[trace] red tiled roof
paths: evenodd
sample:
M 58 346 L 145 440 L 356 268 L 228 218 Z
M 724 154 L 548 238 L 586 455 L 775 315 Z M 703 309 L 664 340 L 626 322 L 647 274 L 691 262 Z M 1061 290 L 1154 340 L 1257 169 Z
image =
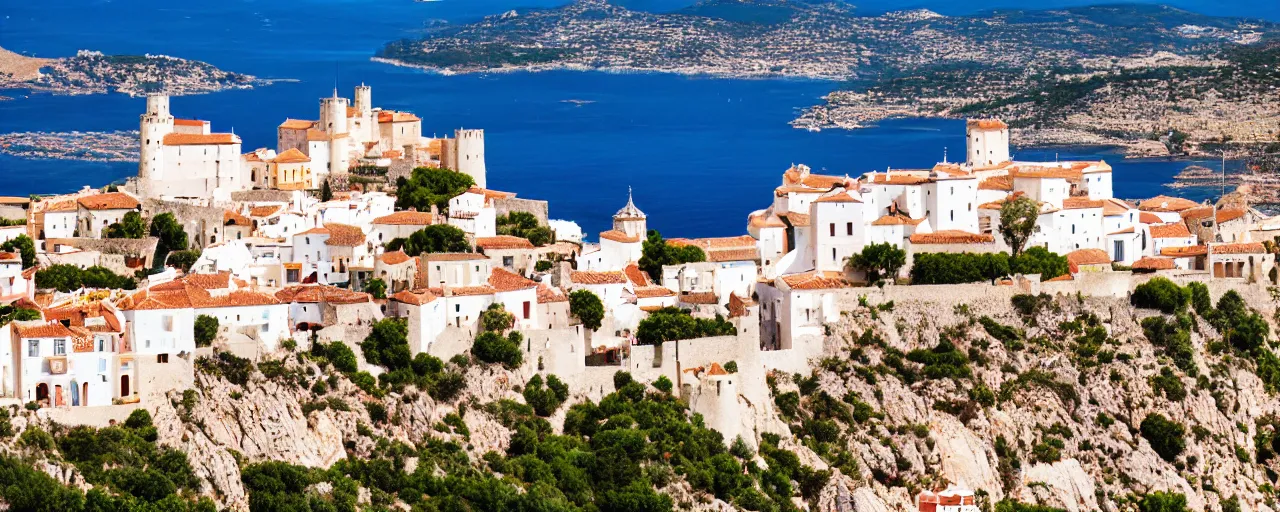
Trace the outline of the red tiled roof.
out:
M 240 138 L 234 134 L 226 133 L 196 134 L 171 133 L 165 135 L 163 139 L 163 145 L 220 145 L 241 144 Z
M 71 212 L 77 210 L 77 202 L 69 199 L 67 200 L 59 201 L 51 203 L 44 207 L 43 212 Z
M 408 304 L 417 305 L 421 305 L 429 303 L 436 300 L 437 296 L 427 289 L 418 289 L 414 290 L 405 290 L 397 293 L 390 297 L 392 300 Z
M 1012 177 L 1006 175 L 1004 176 L 995 176 L 982 180 L 978 185 L 978 190 L 1013 191 Z
M 1104 216 L 1121 215 L 1126 213 L 1134 207 L 1119 199 L 1110 198 L 1105 200 L 1104 199 L 1103 212 Z
M 718 298 L 714 292 L 697 292 L 695 293 L 684 293 L 680 295 L 679 301 L 683 303 L 709 305 L 718 303 Z
M 637 243 L 641 241 L 640 236 L 628 236 L 624 231 L 618 230 L 610 230 L 599 233 L 599 237 L 603 240 L 608 240 L 621 243 Z
M 79 205 L 87 209 L 92 210 L 129 209 L 134 209 L 140 206 L 138 200 L 127 194 L 120 192 L 107 193 L 81 197 L 76 201 Z
M 233 225 L 249 227 L 252 226 L 252 221 L 248 218 L 236 212 L 227 209 L 224 213 L 224 225 L 228 226 Z
M 761 259 L 757 248 L 752 247 L 750 248 L 719 250 L 706 251 L 707 261 L 712 262 L 753 261 Z
M 1133 264 L 1131 268 L 1137 270 L 1167 270 L 1175 268 L 1174 262 L 1171 258 L 1157 257 L 1151 257 L 1147 256 L 1140 259 Z
M 1161 249 L 1160 253 L 1162 256 L 1173 257 L 1185 257 L 1202 256 L 1207 254 L 1208 248 L 1204 245 L 1192 245 L 1194 246 L 1176 247 L 1165 247 Z
M 491 237 L 478 237 L 475 241 L 475 246 L 479 249 L 491 250 L 512 249 L 533 249 L 534 245 L 527 239 L 515 236 L 507 235 L 499 235 Z
M 1235 243 L 1213 244 L 1209 247 L 1213 254 L 1264 254 L 1268 252 L 1262 243 L 1253 242 L 1251 243 Z
M 71 330 L 57 321 L 49 321 L 51 322 L 41 324 L 24 326 L 20 323 L 15 323 L 14 328 L 18 338 L 22 339 L 35 338 L 43 338 L 72 337 L 74 334 Z
M 406 112 L 383 110 L 378 113 L 378 123 L 391 123 L 404 122 L 421 121 L 418 117 L 413 114 Z
M 307 130 L 313 127 L 316 123 L 316 121 L 312 121 L 295 119 L 287 119 L 278 126 L 282 129 L 301 130 Z
M 434 216 L 428 212 L 406 211 L 399 211 L 392 214 L 374 219 L 372 224 L 393 225 L 405 225 L 424 226 L 434 224 Z
M 1063 200 L 1063 209 L 1076 209 L 1099 208 L 1103 208 L 1105 203 L 1101 200 L 1091 200 L 1086 197 L 1070 197 Z
M 449 288 L 444 295 L 449 296 L 466 296 L 487 295 L 491 295 L 497 292 L 492 286 L 475 286 L 473 287 L 463 287 Z
M 380 259 L 384 264 L 391 265 L 398 265 L 406 262 L 412 259 L 403 251 L 394 251 L 390 252 L 387 252 L 381 255 Z
M 568 299 L 559 289 L 550 287 L 544 284 L 539 284 L 537 290 L 538 303 L 542 304 L 558 302 L 567 302 Z
M 188 119 L 174 118 L 174 126 L 187 126 L 202 127 L 209 122 L 208 121 L 196 120 Z
M 896 173 L 891 172 L 886 174 L 878 173 L 868 177 L 868 183 L 875 185 L 919 185 L 931 181 L 930 178 L 911 175 L 899 172 Z
M 370 302 L 373 297 L 369 294 L 326 285 L 301 285 L 286 288 L 276 292 L 275 297 L 280 301 L 286 303 L 319 303 L 323 302 L 335 304 L 349 304 Z
M 696 246 L 704 250 L 752 248 L 756 247 L 757 240 L 749 235 L 742 235 L 733 237 L 703 238 L 695 239 L 677 238 L 667 239 L 668 245 L 682 246 L 691 245 Z
M 231 271 L 225 271 L 221 272 L 208 274 L 189 274 L 180 280 L 165 284 L 179 283 L 179 285 L 186 284 L 206 290 L 215 289 L 226 289 L 230 287 L 231 279 Z M 152 288 L 162 289 L 158 287 L 166 285 L 161 285 Z
M 1006 123 L 998 119 L 969 119 L 966 123 L 967 128 L 974 128 L 986 130 L 994 130 L 1007 129 L 1008 127 Z
M 420 256 L 426 261 L 462 261 L 483 260 L 487 260 L 488 258 L 482 254 L 476 253 L 431 253 Z
M 931 233 L 919 233 L 911 235 L 909 239 L 913 244 L 959 244 L 982 243 L 993 243 L 994 239 L 993 235 L 972 233 L 958 230 L 944 230 Z
M 328 230 L 330 237 L 325 241 L 326 245 L 335 246 L 354 247 L 365 243 L 366 237 L 361 228 L 354 226 L 344 224 L 332 223 L 327 223 L 324 227 Z
M 1183 210 L 1200 206 L 1200 204 L 1187 199 L 1160 195 L 1140 202 L 1138 208 L 1143 211 L 1166 212 L 1179 212 Z
M 648 274 L 640 269 L 636 263 L 630 263 L 625 267 L 623 271 L 627 278 L 637 287 L 647 286 L 653 284 Z
M 1201 206 L 1199 207 L 1191 208 L 1181 211 L 1180 215 L 1183 220 L 1196 220 L 1209 217 L 1213 215 L 1214 209 L 1212 206 Z
M 753 215 L 755 214 L 749 216 L 748 220 L 750 227 L 761 228 L 786 227 L 776 215 L 767 214 Z
M 860 203 L 863 202 L 849 195 L 847 191 L 842 191 L 837 193 L 821 197 L 815 200 L 814 203 Z
M 1181 238 L 1190 237 L 1191 234 L 1186 225 L 1180 222 L 1171 222 L 1173 223 L 1149 225 L 1150 234 L 1154 238 Z
M 778 214 L 779 218 L 786 220 L 792 227 L 810 226 L 810 216 L 807 214 L 792 212 L 782 214 Z
M 624 284 L 628 282 L 626 275 L 620 271 L 601 272 L 597 271 L 573 271 L 570 275 L 570 282 L 580 284 Z
M 638 298 L 652 298 L 676 296 L 675 292 L 663 286 L 655 285 L 649 286 L 637 286 L 635 289 L 635 296 Z
M 756 304 L 749 299 L 744 299 L 738 296 L 735 291 L 731 293 L 727 303 L 727 310 L 728 308 L 730 318 L 747 316 L 747 308 Z
M 801 170 L 800 166 L 793 166 L 783 173 L 783 181 L 785 185 L 801 185 L 808 188 L 828 190 L 837 185 L 843 184 L 849 179 L 841 176 L 815 174 Z
M 1081 178 L 1081 172 L 1077 170 L 1036 166 L 1022 166 L 1011 169 L 1009 175 L 1013 178 L 1052 179 L 1058 179 L 1077 180 Z
M 499 292 L 507 292 L 535 288 L 538 283 L 503 268 L 494 268 L 491 273 L 488 283 L 495 290 Z
M 1215 220 L 1219 223 L 1228 222 L 1245 217 L 1246 212 L 1244 209 L 1238 208 L 1226 208 L 1218 210 Z
M 1076 250 L 1071 252 L 1066 255 L 1069 264 L 1080 266 L 1081 265 L 1088 265 L 1109 264 L 1113 262 L 1105 250 L 1093 248 Z
M 272 162 L 277 163 L 307 163 L 312 160 L 305 154 L 296 148 L 291 148 L 273 158 Z
M 1144 212 L 1139 212 L 1139 222 L 1142 224 L 1162 224 L 1166 222 L 1158 216 L 1152 213 Z
M 827 289 L 843 288 L 852 286 L 849 282 L 845 280 L 842 274 L 835 272 L 827 272 L 809 271 L 811 272 L 781 276 L 781 280 L 785 283 L 792 289 L 806 290 Z
M 251 208 L 250 211 L 249 216 L 254 217 L 268 217 L 278 212 L 284 208 L 280 205 L 270 205 L 268 206 L 260 206 Z

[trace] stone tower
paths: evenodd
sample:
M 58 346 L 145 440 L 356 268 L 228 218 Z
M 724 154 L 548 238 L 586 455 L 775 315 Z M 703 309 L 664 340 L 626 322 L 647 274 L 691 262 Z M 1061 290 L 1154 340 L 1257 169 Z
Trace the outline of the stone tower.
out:
M 371 93 L 371 87 L 363 84 L 355 88 L 354 105 L 360 116 L 365 116 L 372 110 Z
M 619 231 L 625 232 L 628 236 L 643 239 L 647 236 L 647 216 L 634 205 L 630 188 L 629 187 L 627 204 L 614 215 L 613 220 L 613 229 Z
M 321 104 L 319 126 L 320 129 L 331 135 L 343 133 L 347 133 L 347 112 L 348 100 L 338 96 L 337 90 L 335 89 L 332 96 L 321 99 Z
M 705 373 L 700 376 L 696 394 L 690 402 L 690 407 L 693 412 L 702 414 L 707 426 L 721 433 L 726 444 L 731 444 L 742 432 L 740 408 L 738 402 L 737 375 L 728 373 L 721 365 L 713 362 Z M 744 436 L 744 441 L 754 446 L 753 436 Z
M 966 161 L 969 165 L 978 167 L 996 165 L 1010 160 L 1009 143 L 1009 127 L 1003 122 L 996 119 L 970 119 L 966 125 Z
M 137 186 L 137 194 L 141 197 L 147 197 L 150 193 L 150 184 L 152 180 L 162 179 L 163 159 L 163 138 L 174 131 L 174 119 L 170 112 L 168 95 L 152 94 L 146 97 L 146 112 L 140 116 L 140 156 Z
M 455 133 L 456 152 L 453 156 L 456 160 L 456 166 L 454 170 L 471 176 L 479 188 L 487 188 L 486 179 L 485 153 L 484 144 L 484 131 L 479 129 L 457 129 Z

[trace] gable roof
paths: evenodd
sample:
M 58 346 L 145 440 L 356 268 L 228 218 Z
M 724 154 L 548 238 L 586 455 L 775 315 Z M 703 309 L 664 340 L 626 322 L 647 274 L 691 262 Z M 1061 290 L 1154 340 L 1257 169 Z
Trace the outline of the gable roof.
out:
M 1174 259 L 1162 257 L 1152 257 L 1148 256 L 1140 259 L 1130 267 L 1135 270 L 1166 270 L 1175 269 Z
M 305 154 L 296 148 L 291 148 L 273 158 L 272 162 L 277 163 L 307 163 L 312 160 Z
M 434 217 L 430 212 L 407 211 L 399 211 L 389 215 L 377 218 L 373 220 L 373 224 L 392 225 L 407 225 L 424 226 L 434 224 Z
M 407 255 L 403 250 L 397 251 L 387 252 L 381 255 L 378 259 L 383 263 L 389 265 L 398 265 L 410 261 L 412 258 Z
M 138 200 L 127 194 L 120 192 L 107 193 L 80 197 L 76 202 L 81 206 L 87 209 L 92 210 L 133 209 L 140 207 Z
M 942 230 L 930 233 L 918 233 L 911 235 L 909 239 L 912 244 L 959 244 L 982 243 L 994 243 L 994 235 L 971 233 L 959 230 Z
M 1138 208 L 1143 211 L 1164 212 L 1179 212 L 1183 210 L 1200 206 L 1200 204 L 1190 200 L 1182 198 L 1160 195 L 1140 202 Z
M 625 274 L 620 271 L 610 271 L 606 272 L 594 271 L 574 271 L 570 273 L 570 280 L 572 283 L 593 285 L 598 284 L 626 284 L 628 280 Z
M 504 268 L 499 267 L 493 269 L 490 275 L 488 283 L 495 290 L 499 292 L 506 292 L 529 289 L 537 287 L 538 283 L 513 272 L 509 271 Z
M 1149 230 L 1152 238 L 1183 238 L 1192 236 L 1190 232 L 1185 224 L 1181 222 L 1171 222 L 1173 223 L 1149 225 Z
M 289 303 L 313 303 L 350 304 L 370 302 L 373 297 L 369 294 L 326 285 L 300 285 L 285 288 L 275 293 L 275 297 L 282 302 Z
M 812 271 L 803 273 L 782 276 L 779 278 L 793 290 L 805 290 L 828 289 L 843 288 L 850 287 L 851 283 L 844 279 L 843 275 L 837 272 L 827 272 Z
M 515 236 L 507 235 L 499 235 L 491 237 L 479 237 L 475 239 L 475 245 L 478 249 L 487 250 L 516 249 L 533 249 L 534 245 L 527 239 Z
M 1066 255 L 1069 264 L 1080 266 L 1080 265 L 1086 265 L 1111 264 L 1112 260 L 1105 250 L 1094 248 L 1074 250 Z
M 404 290 L 393 295 L 389 298 L 395 301 L 413 305 L 421 305 L 429 303 L 436 300 L 437 296 L 427 289 L 416 289 L 414 290 Z
M 330 235 L 326 241 L 326 245 L 352 247 L 360 245 L 365 243 L 366 237 L 360 227 L 343 224 L 333 223 L 328 223 L 323 226 L 327 229 Z

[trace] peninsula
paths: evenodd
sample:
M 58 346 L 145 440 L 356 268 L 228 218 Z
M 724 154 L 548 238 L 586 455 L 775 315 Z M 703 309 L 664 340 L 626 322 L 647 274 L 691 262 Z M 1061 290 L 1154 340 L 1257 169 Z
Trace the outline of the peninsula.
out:
M 1037 145 L 1058 144 L 1120 145 L 1141 156 L 1198 153 L 1203 144 L 1225 136 L 1236 141 L 1272 141 L 1280 121 L 1280 105 L 1256 93 L 1274 86 L 1278 26 L 1271 22 L 1208 16 L 1164 6 L 1140 5 L 1091 6 L 1057 10 L 996 10 L 968 16 L 946 16 L 926 10 L 860 16 L 851 5 L 839 1 L 707 0 L 674 12 L 656 13 L 632 10 L 600 0 L 582 0 L 559 8 L 504 12 L 471 24 L 435 26 L 421 37 L 390 42 L 377 52 L 374 60 L 450 73 L 560 69 L 666 72 L 748 78 L 785 77 L 839 81 L 823 103 L 804 110 L 791 124 L 802 129 L 861 128 L 888 118 L 994 116 L 1008 120 L 1022 141 Z
M 137 96 L 149 93 L 163 93 L 173 95 L 201 94 L 230 89 L 246 89 L 266 82 L 249 75 L 225 71 L 204 62 L 162 55 L 108 55 L 95 51 L 81 50 L 74 56 L 58 58 L 33 58 L 0 48 L 0 89 L 27 89 L 33 91 L 66 94 L 97 94 L 116 92 Z

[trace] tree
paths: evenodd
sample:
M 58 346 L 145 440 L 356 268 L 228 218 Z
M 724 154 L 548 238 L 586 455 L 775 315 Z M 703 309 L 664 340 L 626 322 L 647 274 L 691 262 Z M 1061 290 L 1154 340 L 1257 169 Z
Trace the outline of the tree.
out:
M 905 251 L 889 243 L 876 243 L 865 246 L 861 252 L 853 255 L 847 261 L 847 266 L 853 270 L 866 271 L 868 281 L 874 283 L 880 281 L 883 275 L 891 279 L 897 276 L 898 272 L 905 264 Z
M 411 367 L 413 356 L 408 346 L 407 335 L 408 331 L 406 322 L 400 319 L 392 318 L 386 318 L 375 323 L 370 333 L 360 345 L 366 361 L 371 364 L 379 365 L 390 371 Z
M 173 251 L 182 250 L 188 248 L 188 235 L 172 213 L 164 213 L 153 217 L 150 226 L 150 235 L 158 238 L 157 253 L 166 255 Z
M 1140 308 L 1158 309 L 1164 313 L 1169 314 L 1181 312 L 1187 305 L 1191 298 L 1191 290 L 1184 289 L 1165 277 L 1157 277 L 1136 286 L 1130 298 L 1131 305 Z
M 463 193 L 475 184 L 473 179 L 467 174 L 441 168 L 420 167 L 413 170 L 408 178 L 401 177 L 397 181 L 397 192 L 396 208 L 403 210 L 413 208 L 419 211 L 430 211 L 433 204 L 441 212 L 448 211 L 448 200 Z
M 1006 201 L 1000 208 L 1000 232 L 1005 241 L 1009 245 L 1011 254 L 1015 256 L 1019 255 L 1034 229 L 1040 213 L 1039 206 L 1036 201 L 1026 196 L 1021 196 L 1010 201 Z
M 462 230 L 454 226 L 446 224 L 438 224 L 428 226 L 410 235 L 403 245 L 403 250 L 410 256 L 417 256 L 424 253 L 470 252 L 472 249 L 467 240 L 466 235 Z
M 365 291 L 371 294 L 376 299 L 386 299 L 387 284 L 381 278 L 373 278 L 365 284 Z
M 513 331 L 505 337 L 498 333 L 491 331 L 484 331 L 473 342 L 472 354 L 482 362 L 494 364 L 501 364 L 510 370 L 520 367 L 523 361 L 523 354 L 520 348 L 520 344 L 523 340 L 523 336 L 518 331 Z
M 1150 444 L 1155 452 L 1168 462 L 1174 462 L 1182 452 L 1185 446 L 1185 428 L 1180 424 L 1157 413 L 1149 413 L 1140 424 L 1140 433 Z
M 604 314 L 604 310 L 602 302 L 596 294 L 586 289 L 581 289 L 573 291 L 568 297 L 571 314 L 578 318 L 586 328 L 594 331 L 600 327 Z
M 1188 509 L 1185 495 L 1178 493 L 1170 493 L 1161 491 L 1157 491 L 1143 496 L 1139 502 L 1138 507 L 1141 512 L 1186 512 Z
M 339 341 L 335 341 L 328 344 L 325 350 L 328 359 L 338 371 L 345 373 L 351 373 L 357 371 L 358 367 L 358 362 L 353 351 L 345 344 Z
M 662 276 L 662 267 L 666 265 L 677 265 L 685 263 L 706 261 L 706 255 L 700 248 L 690 245 L 672 246 L 665 241 L 657 230 L 649 230 L 646 239 L 642 245 L 642 256 L 638 263 L 639 268 L 643 270 L 656 282 L 661 282 Z
M 57 264 L 38 270 L 35 275 L 35 281 L 37 288 L 52 288 L 64 292 L 70 292 L 82 288 L 133 289 L 137 286 L 133 278 L 117 275 L 105 267 L 95 266 L 83 270 L 74 265 L 66 264 Z
M 673 307 L 665 307 L 651 313 L 648 317 L 640 321 L 636 333 L 637 340 L 640 344 L 649 345 L 656 345 L 666 341 L 670 341 L 736 334 L 736 329 L 732 324 L 718 315 L 714 320 L 699 318 L 695 319 L 686 311 Z
M 1042 247 L 1033 247 L 1009 259 L 1009 266 L 1012 273 L 1025 275 L 1040 274 L 1042 282 L 1069 273 L 1069 263 L 1065 257 L 1049 251 Z
M 480 314 L 480 329 L 483 331 L 493 331 L 501 333 L 509 329 L 514 325 L 515 319 L 514 315 L 506 311 L 502 303 L 493 303 L 484 311 Z
M 333 196 L 332 190 L 328 180 L 325 180 L 322 185 L 320 193 L 320 202 L 327 202 L 332 200 Z
M 554 413 L 568 397 L 568 388 L 556 375 L 547 376 L 545 388 L 542 376 L 535 374 L 528 382 L 522 391 L 523 396 L 528 404 L 533 407 L 535 412 L 538 416 L 547 417 Z
M 219 323 L 217 319 L 211 316 L 201 314 L 195 319 L 194 326 L 194 337 L 197 347 L 209 347 L 217 335 L 219 327 Z
M 105 233 L 107 238 L 117 238 L 138 239 L 142 238 L 146 235 L 147 229 L 146 224 L 139 212 L 135 211 L 130 211 L 125 214 L 120 222 L 109 225 L 106 229 Z
M 540 225 L 537 218 L 531 213 L 520 211 L 516 211 L 496 218 L 496 228 L 497 234 L 515 236 L 527 239 L 535 246 L 543 246 L 554 241 L 553 233 L 548 227 Z
M 199 260 L 202 253 L 199 249 L 190 249 L 171 252 L 167 258 L 166 265 L 182 270 L 184 273 L 189 272 L 194 263 Z
M 30 268 L 35 265 L 36 253 L 34 241 L 28 235 L 23 234 L 5 242 L 0 248 L 7 252 L 19 252 L 22 259 L 22 264 L 24 269 Z

